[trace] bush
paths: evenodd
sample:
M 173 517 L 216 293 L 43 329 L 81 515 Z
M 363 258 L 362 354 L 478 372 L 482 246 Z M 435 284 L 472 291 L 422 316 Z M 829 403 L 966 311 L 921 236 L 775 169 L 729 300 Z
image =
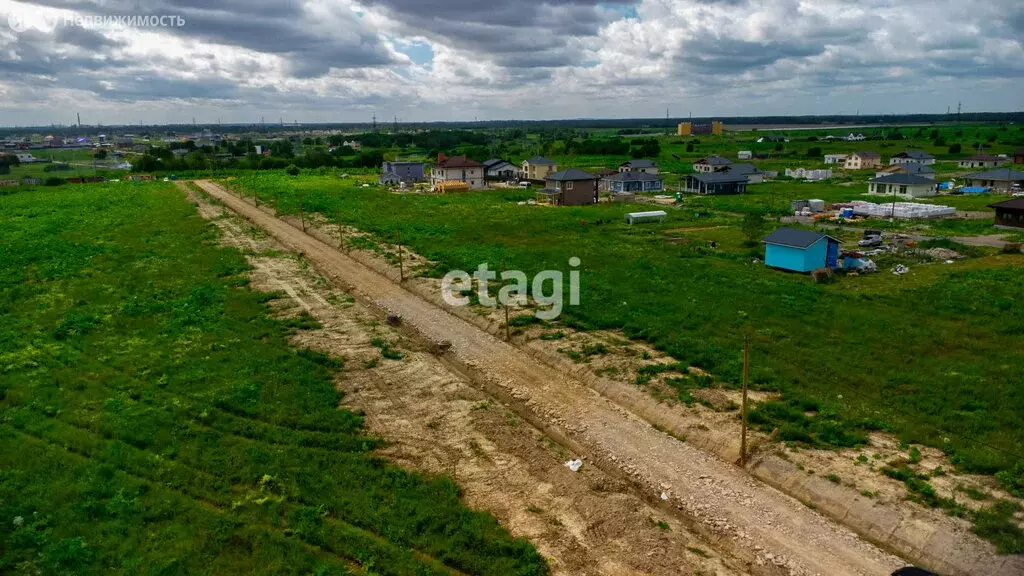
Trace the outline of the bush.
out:
M 295 176 L 299 175 L 300 171 L 298 167 L 293 164 L 286 166 L 285 170 L 286 174 L 291 176 Z
M 833 282 L 835 278 L 833 271 L 829 268 L 820 268 L 812 271 L 811 276 L 815 283 L 826 284 Z
M 1002 252 L 1005 254 L 1011 254 L 1020 253 L 1022 250 L 1022 244 L 1020 243 L 1009 242 L 1003 245 Z
M 1024 462 L 1018 461 L 1013 468 L 996 473 L 995 477 L 999 480 L 1001 487 L 1011 494 L 1020 498 L 1024 498 Z
M 818 157 L 822 155 L 822 149 L 819 147 L 812 147 L 807 150 L 807 156 L 810 158 L 814 158 Z
M 694 150 L 694 146 L 693 142 L 689 142 L 686 146 L 686 152 L 693 152 Z
M 951 145 L 950 145 L 948 149 L 948 153 L 951 154 L 957 154 L 961 153 L 962 147 L 960 143 L 955 143 Z
M 46 186 L 59 186 L 64 184 L 65 180 L 61 178 L 57 177 L 49 177 L 44 180 L 43 185 Z

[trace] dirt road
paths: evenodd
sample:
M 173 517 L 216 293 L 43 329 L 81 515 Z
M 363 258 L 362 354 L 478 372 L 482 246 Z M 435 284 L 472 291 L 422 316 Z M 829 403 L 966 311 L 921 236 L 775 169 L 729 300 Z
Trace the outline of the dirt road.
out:
M 200 181 L 201 188 L 279 240 L 283 245 L 305 255 L 328 279 L 350 288 L 359 298 L 401 316 L 404 324 L 429 341 L 451 343 L 444 359 L 463 371 L 488 392 L 507 401 L 523 417 L 585 458 L 587 467 L 595 465 L 612 474 L 630 478 L 649 499 L 671 507 L 688 526 L 712 540 L 724 553 L 749 562 L 751 573 L 836 576 L 847 575 L 879 576 L 889 573 L 905 563 L 857 537 L 854 533 L 822 516 L 793 499 L 758 482 L 745 472 L 655 429 L 641 419 L 609 401 L 569 375 L 538 363 L 533 357 L 411 293 L 326 244 L 239 199 L 212 183 Z

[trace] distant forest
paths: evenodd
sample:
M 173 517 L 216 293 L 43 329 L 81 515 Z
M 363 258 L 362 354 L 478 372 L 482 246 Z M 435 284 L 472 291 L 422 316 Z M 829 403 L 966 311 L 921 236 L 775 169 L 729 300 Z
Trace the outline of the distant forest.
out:
M 531 120 L 504 120 L 490 121 L 397 123 L 398 130 L 423 129 L 476 129 L 480 130 L 518 128 L 533 129 L 556 128 L 619 129 L 633 128 L 642 129 L 669 129 L 686 120 L 701 123 L 719 119 L 727 125 L 839 125 L 945 123 L 967 123 L 1024 122 L 1024 112 L 1002 113 L 879 115 L 763 116 L 700 118 L 654 118 Z M 56 134 L 70 137 L 93 135 L 100 129 L 109 135 L 154 133 L 189 134 L 206 129 L 219 133 L 276 133 L 285 131 L 340 130 L 356 132 L 372 131 L 373 125 L 369 122 L 360 123 L 262 124 L 193 124 L 102 126 L 49 126 L 0 128 L 0 137 L 30 133 Z M 383 132 L 394 131 L 396 124 L 388 122 L 379 122 L 376 129 Z

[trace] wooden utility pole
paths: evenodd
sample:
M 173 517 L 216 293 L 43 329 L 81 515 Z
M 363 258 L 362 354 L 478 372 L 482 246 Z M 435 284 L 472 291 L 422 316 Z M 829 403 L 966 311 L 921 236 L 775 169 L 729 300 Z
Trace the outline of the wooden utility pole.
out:
M 748 405 L 748 389 L 749 367 L 749 335 L 745 335 L 744 340 L 744 362 L 743 371 L 742 394 L 741 419 L 742 419 L 740 462 L 741 467 L 745 467 L 746 463 L 747 447 Z
M 305 232 L 306 228 L 304 217 L 304 210 L 301 190 L 298 195 L 300 212 L 300 218 L 302 227 L 302 231 Z
M 345 243 L 345 238 L 341 232 L 341 208 L 338 208 L 338 248 L 341 248 Z
M 404 281 L 404 261 L 402 247 L 401 233 L 401 229 L 399 227 L 398 232 L 398 249 L 400 269 L 400 283 Z
M 510 325 L 509 310 L 507 302 L 503 302 L 503 305 L 505 317 L 506 341 L 510 341 Z M 505 258 L 503 257 L 502 264 L 502 268 L 501 272 L 503 277 L 506 270 Z M 499 290 L 499 298 L 500 296 L 500 288 Z

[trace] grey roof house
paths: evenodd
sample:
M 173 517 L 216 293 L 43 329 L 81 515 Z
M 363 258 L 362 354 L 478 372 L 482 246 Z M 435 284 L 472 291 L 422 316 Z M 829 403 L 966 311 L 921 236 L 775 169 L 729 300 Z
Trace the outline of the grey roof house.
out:
M 556 206 L 583 205 L 596 203 L 598 194 L 597 176 L 576 168 L 569 168 L 561 171 L 549 174 L 545 178 L 545 188 L 538 191 L 538 199 Z
M 717 173 L 687 174 L 685 188 L 689 192 L 701 194 L 745 194 L 748 179 L 746 175 L 723 172 L 715 172 Z
M 647 159 L 635 159 L 623 163 L 619 165 L 619 172 L 640 172 L 652 174 L 657 174 L 659 170 L 657 165 L 654 161 Z
M 603 178 L 601 182 L 601 188 L 613 193 L 659 192 L 664 190 L 662 177 L 660 175 L 636 171 L 625 171 Z
M 410 184 L 426 180 L 424 162 L 418 162 L 386 161 L 382 163 L 382 173 L 379 178 L 379 183 L 383 185 L 397 185 L 401 183 Z
M 504 159 L 498 158 L 493 158 L 483 162 L 485 173 L 485 179 L 492 180 L 517 180 L 521 173 L 520 167 Z
M 935 163 L 935 157 L 920 150 L 907 150 L 907 151 L 896 154 L 891 157 L 889 163 L 890 165 L 899 164 L 912 163 L 916 162 L 921 164 L 930 165 Z
M 716 172 L 732 174 L 739 176 L 747 176 L 747 184 L 758 184 L 764 182 L 764 175 L 754 164 L 746 163 L 739 163 L 726 166 Z

